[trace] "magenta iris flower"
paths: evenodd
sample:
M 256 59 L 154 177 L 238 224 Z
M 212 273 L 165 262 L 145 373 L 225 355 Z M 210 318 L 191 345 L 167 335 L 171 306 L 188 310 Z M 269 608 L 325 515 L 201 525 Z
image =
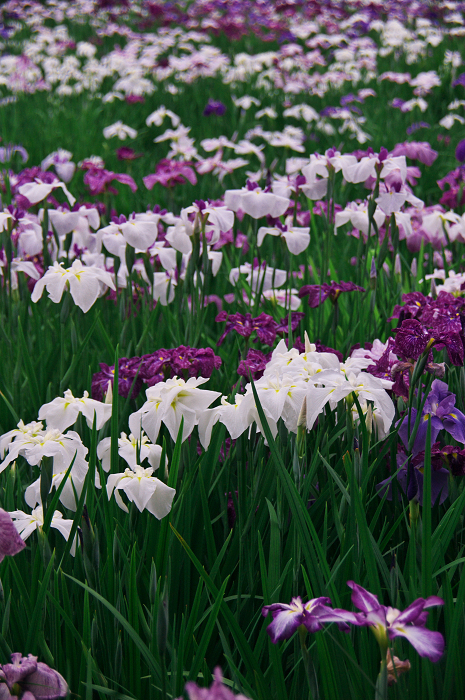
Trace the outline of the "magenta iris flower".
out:
M 151 190 L 156 182 L 165 187 L 171 187 L 177 184 L 184 184 L 187 180 L 194 185 L 197 183 L 197 178 L 195 173 L 191 166 L 192 164 L 186 161 L 179 161 L 167 159 L 162 159 L 158 164 L 155 173 L 145 176 L 143 181 L 147 189 Z
M 89 188 L 91 195 L 95 196 L 107 192 L 114 194 L 118 194 L 118 191 L 110 184 L 114 181 L 128 185 L 134 193 L 137 189 L 137 186 L 134 180 L 130 175 L 123 173 L 115 173 L 102 168 L 91 168 L 84 174 L 84 182 Z
M 420 598 L 411 603 L 403 612 L 388 606 L 381 605 L 376 595 L 371 593 L 352 581 L 347 581 L 348 585 L 352 590 L 352 602 L 362 612 L 357 614 L 357 625 L 371 627 L 381 647 L 385 648 L 389 645 L 389 641 L 399 637 L 406 638 L 416 650 L 420 656 L 428 658 L 434 662 L 438 662 L 443 653 L 445 642 L 441 633 L 426 628 L 426 622 L 428 614 L 427 609 L 436 606 L 444 605 L 444 601 L 436 596 L 431 596 L 426 599 Z

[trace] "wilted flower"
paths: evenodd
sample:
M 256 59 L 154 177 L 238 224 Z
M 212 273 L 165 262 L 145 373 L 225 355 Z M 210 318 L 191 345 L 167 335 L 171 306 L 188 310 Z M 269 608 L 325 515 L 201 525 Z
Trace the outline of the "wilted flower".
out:
M 388 685 L 392 685 L 397 682 L 400 675 L 409 671 L 411 667 L 410 661 L 408 659 L 403 661 L 397 657 L 392 655 L 391 649 L 388 649 L 387 656 L 387 665 L 388 681 Z
M 116 152 L 117 158 L 120 160 L 134 160 L 143 157 L 143 154 L 138 154 L 132 149 L 128 147 L 123 146 L 118 148 Z

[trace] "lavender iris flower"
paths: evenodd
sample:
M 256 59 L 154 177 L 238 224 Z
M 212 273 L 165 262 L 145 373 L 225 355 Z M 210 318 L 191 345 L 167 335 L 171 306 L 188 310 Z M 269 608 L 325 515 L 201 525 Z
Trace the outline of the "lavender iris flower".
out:
M 10 516 L 7 512 L 0 508 L 0 563 L 4 558 L 6 556 L 12 556 L 20 552 L 26 545 L 18 533 Z
M 2 700 L 16 700 L 20 694 L 29 700 L 39 699 L 44 700 L 57 700 L 68 695 L 68 686 L 63 677 L 44 663 L 38 662 L 36 657 L 30 654 L 24 658 L 21 653 L 12 653 L 11 658 L 12 663 L 0 666 L 0 683 Z
M 0 163 L 9 163 L 16 152 L 19 153 L 22 159 L 23 163 L 26 163 L 29 157 L 29 156 L 25 148 L 21 145 L 7 144 L 9 145 L 0 147 Z
M 436 596 L 431 596 L 426 599 L 420 598 L 411 603 L 403 612 L 389 606 L 381 605 L 376 595 L 371 593 L 352 581 L 347 581 L 348 585 L 352 590 L 352 602 L 362 612 L 357 614 L 357 625 L 371 627 L 381 647 L 387 649 L 389 641 L 399 637 L 405 637 L 416 650 L 420 656 L 428 658 L 435 663 L 440 660 L 444 650 L 444 639 L 441 633 L 426 628 L 427 608 L 443 605 L 444 601 Z
M 186 691 L 190 700 L 250 700 L 242 694 L 235 695 L 228 687 L 223 684 L 221 669 L 218 666 L 214 671 L 214 680 L 210 688 L 202 688 L 192 681 L 186 683 L 185 688 Z M 181 697 L 176 700 L 183 700 Z

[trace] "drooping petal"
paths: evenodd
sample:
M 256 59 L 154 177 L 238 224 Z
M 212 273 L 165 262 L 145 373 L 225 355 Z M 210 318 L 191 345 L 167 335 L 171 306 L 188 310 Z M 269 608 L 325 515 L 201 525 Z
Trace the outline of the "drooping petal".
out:
M 433 662 L 437 662 L 441 658 L 444 651 L 445 642 L 441 633 L 427 629 L 426 627 L 410 626 L 401 627 L 397 626 L 388 628 L 388 635 L 391 640 L 397 637 L 404 637 L 410 642 L 420 656 L 428 658 Z
M 64 678 L 56 671 L 52 669 L 44 663 L 38 661 L 37 668 L 34 672 L 29 674 L 22 684 L 22 686 L 26 691 L 30 691 L 36 699 L 45 700 L 55 700 L 66 696 L 68 692 L 68 686 Z

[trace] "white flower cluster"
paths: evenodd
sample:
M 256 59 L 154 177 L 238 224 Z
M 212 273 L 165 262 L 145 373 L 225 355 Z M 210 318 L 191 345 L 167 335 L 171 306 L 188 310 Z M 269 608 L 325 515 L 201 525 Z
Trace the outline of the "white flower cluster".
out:
M 310 344 L 306 337 L 306 352 L 300 353 L 295 348 L 288 350 L 284 340 L 280 341 L 266 367 L 262 378 L 255 382 L 255 388 L 272 434 L 276 436 L 278 419 L 282 419 L 288 431 L 296 433 L 300 417 L 306 414 L 306 426 L 309 431 L 328 403 L 333 411 L 339 402 L 348 399 L 353 393 L 357 398 L 363 413 L 372 417 L 380 438 L 388 434 L 396 409 L 386 390 L 392 386 L 392 382 L 379 379 L 363 371 L 374 360 L 355 356 L 341 364 L 335 354 L 326 352 L 317 352 L 315 345 Z M 213 426 L 219 421 L 225 425 L 232 439 L 236 439 L 256 422 L 258 431 L 263 432 L 251 385 L 245 386 L 245 394 L 236 394 L 234 405 L 228 402 L 224 395 L 219 406 L 204 411 L 199 423 L 199 436 L 205 450 L 209 446 Z M 351 411 L 355 422 L 360 418 L 352 400 L 345 403 Z M 374 429 L 371 423 L 367 428 Z

